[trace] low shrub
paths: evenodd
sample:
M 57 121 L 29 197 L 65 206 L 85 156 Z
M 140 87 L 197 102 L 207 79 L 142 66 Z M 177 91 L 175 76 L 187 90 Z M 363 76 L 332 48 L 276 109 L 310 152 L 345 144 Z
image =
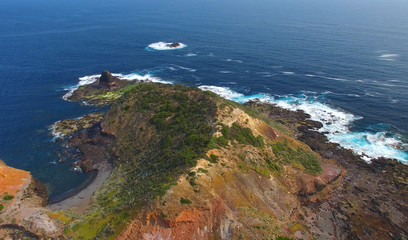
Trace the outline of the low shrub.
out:
M 10 200 L 14 198 L 14 196 L 9 194 L 6 194 L 5 197 L 4 195 L 2 199 L 6 201 Z
M 181 204 L 191 204 L 192 202 L 188 199 L 181 198 L 180 201 Z

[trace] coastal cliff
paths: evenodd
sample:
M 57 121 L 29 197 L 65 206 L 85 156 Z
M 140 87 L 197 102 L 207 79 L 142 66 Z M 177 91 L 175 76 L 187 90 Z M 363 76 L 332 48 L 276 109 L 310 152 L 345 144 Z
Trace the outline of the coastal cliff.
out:
M 408 223 L 408 167 L 391 159 L 380 159 L 368 164 L 352 153 L 328 142 L 326 138 L 315 130 L 321 127 L 320 123 L 308 120 L 307 114 L 300 112 L 291 112 L 272 105 L 254 101 L 243 105 L 226 100 L 212 93 L 185 86 L 124 81 L 105 71 L 95 83 L 81 87 L 72 94 L 69 99 L 99 106 L 111 104 L 107 112 L 89 114 L 82 118 L 58 121 L 53 128 L 68 147 L 79 150 L 81 159 L 74 166 L 86 173 L 105 166 L 113 167 L 110 176 L 105 178 L 88 200 L 66 207 L 62 204 L 57 212 L 41 207 L 45 198 L 32 207 L 50 218 L 48 231 L 32 230 L 32 238 L 44 236 L 55 238 L 82 239 L 312 239 L 400 239 L 408 236 L 405 227 Z M 18 183 L 20 193 L 28 190 L 31 184 L 20 179 L 33 179 L 29 173 L 22 171 Z M 0 214 L 9 213 L 13 204 L 7 202 Z M 15 220 L 14 225 L 26 229 L 27 222 Z M 22 199 L 16 192 L 12 192 L 17 199 Z M 57 231 L 57 223 L 64 231 Z M 69 154 L 61 157 L 69 159 Z
M 55 237 L 61 234 L 57 224 L 49 215 L 51 211 L 45 207 L 48 200 L 48 196 L 44 185 L 37 180 L 28 172 L 10 167 L 0 160 L 0 239 L 26 239 L 48 237 Z

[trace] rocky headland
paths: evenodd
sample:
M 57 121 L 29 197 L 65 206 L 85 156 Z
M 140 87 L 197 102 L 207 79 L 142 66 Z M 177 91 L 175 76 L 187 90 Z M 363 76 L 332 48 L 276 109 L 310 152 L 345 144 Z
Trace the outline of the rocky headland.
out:
M 101 239 L 405 239 L 408 235 L 406 228 L 408 224 L 408 166 L 391 159 L 377 159 L 368 164 L 353 153 L 327 141 L 326 137 L 316 131 L 322 124 L 310 120 L 308 115 L 302 112 L 291 112 L 272 105 L 253 101 L 243 105 L 223 99 L 213 93 L 190 87 L 144 82 L 124 81 L 105 71 L 99 80 L 92 84 L 78 88 L 69 99 L 99 106 L 111 105 L 105 113 L 93 113 L 82 118 L 59 121 L 53 129 L 60 134 L 66 148 L 79 151 L 62 150 L 61 157 L 65 159 L 76 157 L 80 159 L 74 166 L 86 172 L 99 170 L 92 186 L 59 204 L 44 209 L 44 191 L 26 189 L 44 189 L 40 187 L 29 187 L 34 180 L 29 173 L 19 170 L 15 181 L 10 181 L 5 185 L 17 185 L 17 191 L 0 190 L 14 196 L 14 200 L 3 200 L 4 209 L 0 211 L 0 236 L 12 236 L 23 233 L 30 238 Z M 40 199 L 31 207 L 48 225 L 26 222 L 17 209 L 21 203 L 31 206 L 23 193 L 29 191 L 31 199 Z

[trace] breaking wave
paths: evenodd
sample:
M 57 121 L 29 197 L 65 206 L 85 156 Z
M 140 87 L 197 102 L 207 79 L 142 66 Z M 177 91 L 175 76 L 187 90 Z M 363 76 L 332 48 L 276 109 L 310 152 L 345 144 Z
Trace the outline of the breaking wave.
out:
M 182 43 L 178 43 L 164 42 L 155 42 L 157 43 L 152 43 L 147 46 L 149 47 L 146 47 L 146 50 L 172 50 L 179 49 L 187 47 L 187 45 Z
M 227 87 L 214 86 L 208 85 L 200 85 L 199 88 L 205 91 L 210 91 L 215 93 L 222 97 L 242 104 L 251 100 L 258 99 L 262 102 L 272 103 L 282 108 L 294 111 L 301 110 L 310 115 L 310 119 L 321 122 L 324 125 L 318 131 L 326 135 L 330 142 L 337 143 L 343 147 L 351 150 L 367 161 L 380 157 L 393 158 L 408 164 L 408 145 L 402 141 L 400 136 L 386 131 L 353 131 L 352 129 L 354 122 L 363 118 L 339 108 L 334 107 L 326 103 L 315 93 L 307 92 L 297 95 L 274 96 L 262 93 L 247 95 L 237 92 Z M 136 80 L 158 82 L 172 84 L 172 82 L 165 81 L 148 73 L 133 72 L 128 74 L 114 73 L 112 75 L 124 80 Z M 91 84 L 99 79 L 100 75 L 90 75 L 79 78 L 78 84 L 65 89 L 69 91 L 63 96 L 65 100 L 80 86 Z M 189 71 L 195 71 L 195 69 L 187 68 L 176 65 L 171 65 L 176 69 L 181 69 Z M 308 77 L 320 77 L 322 76 L 310 75 Z M 329 92 L 321 93 L 323 96 Z
M 243 63 L 243 61 L 242 60 L 234 59 L 227 59 L 224 61 L 230 62 Z
M 150 74 L 146 74 L 142 75 L 135 72 L 133 72 L 128 74 L 116 73 L 112 73 L 112 77 L 113 76 L 117 77 L 122 80 L 133 81 L 137 80 L 138 81 L 143 81 L 158 82 L 167 84 L 171 84 L 173 82 L 163 80 L 157 77 L 155 77 Z M 68 91 L 63 97 L 64 100 L 68 100 L 69 97 L 72 96 L 73 92 L 79 88 L 79 87 L 91 84 L 95 82 L 100 78 L 101 74 L 96 74 L 98 75 L 91 75 L 80 77 L 79 80 L 78 84 L 64 88 L 64 90 Z
M 326 135 L 330 142 L 337 143 L 343 147 L 351 150 L 363 159 L 368 162 L 373 159 L 381 157 L 392 158 L 408 164 L 408 151 L 407 144 L 402 141 L 400 136 L 384 131 L 377 132 L 367 131 L 352 131 L 351 128 L 354 122 L 362 118 L 346 111 L 321 102 L 319 96 L 308 96 L 304 93 L 297 95 L 275 96 L 271 96 L 267 94 L 261 93 L 250 95 L 245 95 L 234 91 L 227 87 L 220 87 L 204 85 L 199 87 L 200 89 L 213 92 L 227 99 L 241 103 L 247 102 L 251 100 L 258 99 L 262 102 L 272 103 L 282 108 L 294 111 L 301 110 L 310 115 L 311 120 L 322 122 L 323 127 L 317 131 Z
M 319 78 L 331 80 L 340 81 L 350 81 L 349 79 L 334 77 L 323 76 L 319 75 L 309 74 L 305 74 L 306 77 L 315 78 Z
M 386 54 L 381 54 L 379 57 L 380 60 L 389 61 L 395 61 L 399 56 L 399 54 L 391 53 L 384 53 Z
M 195 53 L 188 53 L 183 56 L 189 57 L 193 57 L 198 55 Z

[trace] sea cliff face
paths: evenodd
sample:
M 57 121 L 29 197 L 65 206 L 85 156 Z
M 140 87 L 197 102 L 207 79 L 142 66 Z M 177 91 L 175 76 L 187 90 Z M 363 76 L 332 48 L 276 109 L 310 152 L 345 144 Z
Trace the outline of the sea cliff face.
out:
M 54 237 L 58 235 L 58 225 L 49 217 L 49 210 L 45 208 L 48 198 L 46 191 L 45 186 L 37 180 L 31 176 L 29 172 L 17 169 L 7 166 L 0 160 L 0 239 L 25 239 L 47 237 Z
M 70 99 L 97 105 L 112 105 L 106 113 L 91 114 L 79 119 L 63 120 L 55 125 L 54 130 L 62 132 L 61 139 L 70 148 L 79 150 L 81 160 L 74 166 L 88 173 L 104 164 L 114 166 L 111 175 L 95 193 L 80 213 L 74 209 L 48 213 L 53 224 L 60 224 L 63 231 L 59 232 L 51 227 L 53 233 L 42 232 L 45 236 L 75 239 L 283 239 L 400 239 L 408 236 L 404 226 L 408 225 L 407 192 L 408 167 L 390 159 L 375 160 L 371 165 L 366 163 L 350 152 L 328 142 L 323 135 L 315 131 L 321 124 L 307 119 L 307 115 L 302 112 L 292 112 L 254 101 L 244 106 L 224 99 L 212 93 L 189 87 L 151 83 L 130 83 L 111 76 L 109 72 L 104 72 L 101 78 L 93 84 L 81 87 L 73 93 Z M 26 222 L 20 221 L 15 225 L 26 229 Z M 69 150 L 61 158 L 70 159 Z

